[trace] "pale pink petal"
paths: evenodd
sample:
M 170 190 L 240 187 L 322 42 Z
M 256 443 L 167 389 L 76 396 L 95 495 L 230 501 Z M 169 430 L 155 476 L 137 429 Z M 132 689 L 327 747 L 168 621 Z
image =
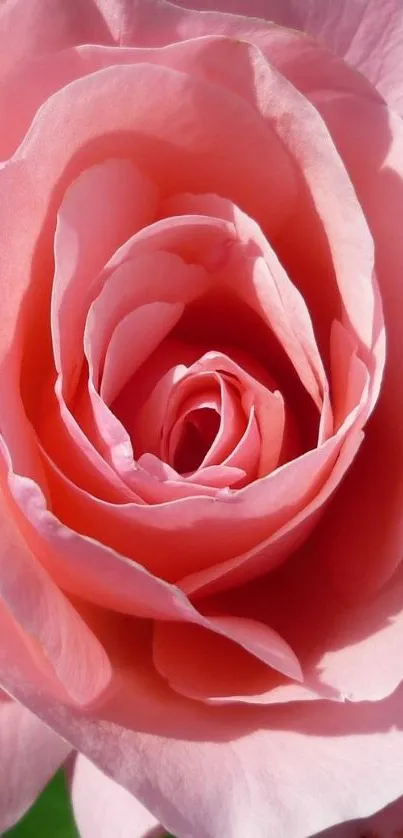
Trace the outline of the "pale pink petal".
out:
M 152 220 L 156 210 L 157 194 L 155 186 L 128 160 L 109 160 L 100 165 L 87 169 L 68 190 L 59 209 L 54 241 L 55 261 L 55 273 L 52 291 L 51 316 L 52 337 L 56 368 L 63 381 L 63 390 L 70 393 L 74 391 L 83 361 L 82 345 L 86 315 L 90 304 L 99 291 L 99 273 L 113 253 L 129 236 Z
M 18 157 L 37 163 L 38 136 L 49 133 L 58 138 L 58 143 L 50 143 L 46 160 L 46 176 L 36 197 L 39 206 L 43 197 L 42 188 L 49 189 L 49 177 L 53 185 L 78 147 L 83 148 L 98 137 L 103 138 L 106 153 L 113 157 L 113 135 L 136 132 L 127 149 L 128 156 L 159 185 L 164 196 L 176 190 L 205 191 L 216 190 L 242 205 L 253 217 L 264 218 L 270 230 L 279 228 L 292 211 L 295 195 L 294 173 L 289 159 L 270 124 L 263 122 L 253 106 L 243 98 L 211 81 L 162 66 L 140 63 L 129 66 L 111 66 L 71 83 L 51 97 L 37 114 L 33 124 L 18 152 Z M 264 159 L 270 160 L 270 177 L 262 163 Z M 132 101 L 133 86 L 142 93 Z M 189 103 L 186 109 L 178 104 L 189 97 Z M 148 137 L 151 131 L 155 141 L 151 149 Z M 238 143 L 230 143 L 235 129 Z M 254 189 L 257 178 L 261 192 Z M 233 177 L 234 169 L 239 174 L 235 182 Z M 193 95 L 186 96 L 190 84 Z M 249 154 L 252 141 L 255 154 Z M 140 52 L 136 57 L 140 62 L 143 57 Z M 129 58 L 135 60 L 136 53 Z
M 261 436 L 256 418 L 254 405 L 250 409 L 247 425 L 244 432 L 239 441 L 233 450 L 226 458 L 219 468 L 225 469 L 229 467 L 243 467 L 244 475 L 248 482 L 259 476 L 259 463 L 261 455 Z M 246 485 L 244 483 L 239 485 Z
M 0 694 L 0 829 L 2 834 L 13 826 L 25 813 L 61 764 L 67 757 L 71 747 L 27 709 L 4 694 Z
M 84 335 L 84 347 L 94 385 L 98 389 L 100 375 L 107 347 L 114 331 L 122 319 L 133 310 L 148 304 L 161 302 L 185 304 L 202 295 L 209 288 L 208 279 L 205 271 L 197 265 L 189 265 L 172 253 L 155 250 L 152 235 L 149 250 L 137 252 L 134 246 L 132 259 L 126 259 L 112 272 L 105 270 L 98 281 L 100 292 L 90 306 L 87 314 Z M 144 236 L 149 241 L 146 228 L 139 233 L 140 243 Z M 133 241 L 137 241 L 135 234 Z
M 63 524 L 47 509 L 43 496 L 35 483 L 17 475 L 10 475 L 10 486 L 14 499 L 30 523 L 38 532 L 42 543 L 37 544 L 41 562 L 60 587 L 78 596 L 89 600 L 106 608 L 147 618 L 185 618 L 190 615 L 187 600 L 179 590 L 154 577 L 143 568 L 123 554 L 118 553 L 80 533 L 81 525 L 85 533 L 85 524 L 76 514 L 74 530 Z M 36 572 L 42 580 L 44 597 L 46 591 L 46 577 L 39 564 Z M 69 644 L 74 645 L 73 624 L 69 629 Z M 64 627 L 56 622 L 50 629 L 59 631 Z M 80 677 L 75 657 L 75 677 Z M 58 591 L 57 596 L 65 601 Z M 102 678 L 102 669 L 97 675 Z
M 336 431 L 361 399 L 367 383 L 368 373 L 367 369 L 357 354 L 357 345 L 350 333 L 336 320 L 332 325 L 330 337 L 330 354 L 332 370 L 332 403 L 334 411 L 334 424 Z
M 84 423 L 76 420 L 81 418 L 73 415 L 63 396 L 61 379 L 59 376 L 55 383 L 54 391 L 50 388 L 42 400 L 40 413 L 36 422 L 39 445 L 60 469 L 75 483 L 92 494 L 114 501 L 134 500 L 134 494 L 104 458 L 86 433 Z
M 31 681 L 20 682 L 11 664 L 11 650 L 1 649 L 0 670 L 1 682 L 97 766 L 135 795 L 165 828 L 177 835 L 202 835 L 208 838 L 244 838 L 253 823 L 254 838 L 267 838 L 268 834 L 281 838 L 307 836 L 348 819 L 368 816 L 402 794 L 401 753 L 403 743 L 401 689 L 385 701 L 338 705 L 327 701 L 277 707 L 210 708 L 176 695 L 146 666 L 144 643 L 133 643 L 131 649 L 133 668 L 122 674 L 121 687 L 102 708 L 102 721 L 77 712 L 73 720 L 64 706 L 37 693 Z
M 305 225 L 313 224 L 312 210 L 314 206 L 323 224 L 332 258 L 338 289 L 343 301 L 347 321 L 355 330 L 365 346 L 371 347 L 374 339 L 373 331 L 376 303 L 374 297 L 373 260 L 373 243 L 364 216 L 342 162 L 335 150 L 325 124 L 318 113 L 304 96 L 299 96 L 297 90 L 275 71 L 252 46 L 238 43 L 239 62 L 248 62 L 252 73 L 243 73 L 243 84 L 237 79 L 239 92 L 249 101 L 257 102 L 260 114 L 271 124 L 275 124 L 277 132 L 298 168 L 311 196 L 310 208 L 300 191 L 298 211 L 303 222 L 300 229 L 305 250 L 309 250 Z M 232 76 L 235 59 L 233 43 L 229 41 L 224 44 L 220 43 L 220 60 L 215 66 L 215 77 L 223 83 Z M 304 277 L 299 270 L 298 282 L 305 281 L 300 288 L 311 312 L 315 312 L 315 301 L 323 296 L 323 273 L 321 277 L 321 291 L 319 295 L 312 276 L 308 274 Z M 283 246 L 280 239 L 277 249 L 282 257 L 282 246 L 290 247 L 289 238 L 285 232 Z M 292 258 L 300 257 L 301 240 Z M 281 116 L 284 112 L 288 113 L 287 128 Z M 251 74 L 255 81 L 254 87 L 250 85 Z M 262 95 L 256 97 L 256 88 Z M 317 248 L 317 237 L 315 233 L 314 240 Z
M 109 683 L 111 676 L 111 665 L 105 650 L 66 597 L 61 593 L 45 570 L 37 561 L 35 540 L 28 531 L 23 539 L 20 529 L 21 517 L 9 494 L 9 488 L 13 475 L 4 443 L 1 439 L 1 473 L 3 507 L 1 516 L 0 601 L 23 635 L 30 653 L 42 671 L 43 677 L 52 687 L 79 704 L 87 704 L 99 697 Z M 29 482 L 28 478 L 20 478 L 22 485 Z
M 110 343 L 106 352 L 100 394 L 106 403 L 111 404 L 132 375 L 136 372 L 139 367 L 177 323 L 183 311 L 184 303 L 170 303 L 160 302 L 138 307 L 121 320 L 113 333 Z
M 155 628 L 153 651 L 153 657 L 156 668 L 174 690 L 182 695 L 211 704 L 218 704 L 235 701 L 243 703 L 264 704 L 279 700 L 278 684 L 287 686 L 288 700 L 298 700 L 302 689 L 304 698 L 318 697 L 318 693 L 311 696 L 305 685 L 295 681 L 291 681 L 269 666 L 260 657 L 253 656 L 240 645 L 235 643 L 229 638 L 195 624 L 181 625 L 179 631 L 174 624 L 158 624 Z M 293 659 L 289 655 L 289 663 Z
M 68 46 L 89 42 L 96 43 L 112 43 L 104 22 L 95 8 L 96 4 L 87 0 L 78 0 L 74 7 L 65 5 L 64 0 L 33 0 L 27 8 L 23 0 L 12 0 L 1 6 L 0 15 L 0 38 L 2 43 L 1 56 L 2 66 L 1 71 L 3 76 L 5 67 L 14 65 L 21 59 L 26 60 L 28 56 L 40 53 L 56 52 Z
M 75 758 L 72 768 L 70 779 L 72 806 L 79 833 L 82 838 L 115 838 L 158 838 L 164 836 L 165 832 L 147 809 L 133 796 L 121 786 L 108 777 L 91 762 L 79 753 Z
M 247 392 L 251 393 L 260 434 L 259 471 L 259 477 L 268 473 L 279 464 L 279 460 L 284 441 L 284 432 L 285 410 L 284 401 L 279 391 L 273 392 L 250 374 L 245 368 L 236 363 L 234 359 L 221 353 L 210 351 L 197 361 L 195 366 L 204 369 L 214 369 L 220 372 L 226 372 L 235 377 L 239 384 L 244 386 Z
M 380 92 L 392 106 L 403 113 L 403 88 L 399 70 L 401 53 L 403 46 L 403 9 L 399 0 L 388 0 L 384 2 L 377 0 L 355 0 L 354 4 L 346 0 L 342 0 L 336 8 L 332 0 L 308 0 L 302 4 L 295 0 L 289 0 L 288 5 L 291 25 L 317 37 L 345 61 L 358 69 Z M 280 7 L 278 16 L 283 19 L 283 13 Z M 381 31 L 383 38 L 378 38 Z M 276 12 L 273 19 L 277 20 Z
M 201 467 L 207 467 L 219 464 L 227 458 L 236 446 L 246 427 L 246 421 L 245 416 L 236 394 L 232 391 L 223 378 L 214 372 L 192 372 L 191 367 L 187 375 L 179 380 L 168 401 L 166 417 L 163 427 L 162 442 L 162 452 L 166 451 L 168 455 L 168 460 L 172 460 L 175 448 L 179 441 L 183 423 L 192 412 L 204 409 L 213 410 L 220 418 L 218 430 L 202 460 Z M 214 386 L 219 391 L 214 393 Z M 181 401 L 184 406 L 181 410 Z M 172 431 L 172 436 L 167 436 Z

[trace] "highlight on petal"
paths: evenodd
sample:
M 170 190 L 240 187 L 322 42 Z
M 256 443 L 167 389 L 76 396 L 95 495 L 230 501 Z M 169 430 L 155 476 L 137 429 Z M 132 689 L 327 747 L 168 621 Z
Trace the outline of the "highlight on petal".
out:
M 38 718 L 22 705 L 0 692 L 0 829 L 2 834 L 12 827 L 22 817 L 69 754 L 71 747 Z
M 84 713 L 76 713 L 73 720 L 62 704 L 38 695 L 29 683 L 19 684 L 4 650 L 1 659 L 0 682 L 18 695 L 53 728 L 99 768 L 137 798 L 165 828 L 174 834 L 204 834 L 216 838 L 226 835 L 243 838 L 253 822 L 255 838 L 267 838 L 268 832 L 281 838 L 302 834 L 311 835 L 341 821 L 368 816 L 403 794 L 400 760 L 402 744 L 401 689 L 384 702 L 365 702 L 359 705 L 328 702 L 307 702 L 286 706 L 265 708 L 212 708 L 176 695 L 147 667 L 143 642 L 138 645 L 131 644 L 133 670 L 122 674 L 121 688 L 103 709 L 108 719 L 95 721 Z M 228 791 L 235 783 L 238 794 L 228 796 Z
M 122 786 L 115 782 L 81 754 L 77 754 L 69 773 L 69 778 L 73 811 L 81 838 L 109 838 L 113 835 L 118 838 L 163 838 L 165 832 L 158 822 L 142 804 Z

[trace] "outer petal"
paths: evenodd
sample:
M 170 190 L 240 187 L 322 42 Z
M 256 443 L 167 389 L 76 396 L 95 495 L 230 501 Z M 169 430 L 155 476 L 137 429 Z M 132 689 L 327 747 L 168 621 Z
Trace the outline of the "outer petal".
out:
M 403 797 L 401 797 L 394 802 L 371 817 L 366 819 L 344 822 L 321 833 L 313 838 L 400 838 L 403 834 L 402 828 L 403 824 Z
M 175 6 L 204 11 L 218 11 L 228 14 L 215 17 L 216 27 L 236 26 L 229 19 L 228 13 L 260 18 L 296 30 L 300 30 L 318 39 L 318 44 L 324 44 L 335 53 L 362 73 L 397 110 L 403 113 L 403 83 L 400 69 L 403 46 L 403 7 L 400 0 L 340 0 L 336 3 L 331 0 L 247 0 L 175 0 Z M 186 22 L 200 33 L 200 28 L 209 24 L 207 15 L 200 15 L 201 21 L 189 15 Z M 291 42 L 282 49 L 281 61 L 291 56 L 292 48 Z M 317 87 L 324 87 L 322 76 L 318 74 Z M 238 28 L 242 28 L 246 24 L 239 19 Z M 210 25 L 214 25 L 213 18 Z
M 36 558 L 38 546 L 32 536 L 27 543 L 19 527 L 24 531 L 24 525 L 13 503 L 8 490 L 5 463 L 3 456 L 3 442 L 0 437 L 1 512 L 0 517 L 0 622 L 2 635 L 7 637 L 7 624 L 13 625 L 21 633 L 29 654 L 40 672 L 43 684 L 57 694 L 82 704 L 92 703 L 108 685 L 111 675 L 110 663 L 104 649 L 69 601 L 56 586 Z
M 281 3 L 277 3 L 279 12 L 274 14 L 273 19 L 280 23 L 287 19 L 289 24 L 317 37 L 338 55 L 354 66 L 370 80 L 392 106 L 403 113 L 403 84 L 401 72 L 401 58 L 403 47 L 403 6 L 399 0 L 342 0 L 336 4 L 330 0 L 306 0 L 302 3 L 298 0 L 290 0 L 288 13 L 284 14 Z
M 323 525 L 321 546 L 327 558 L 333 579 L 347 596 L 355 599 L 375 590 L 390 577 L 403 556 L 403 532 L 401 511 L 403 500 L 402 472 L 403 468 L 403 441 L 400 429 L 403 406 L 401 347 L 401 325 L 403 314 L 403 288 L 401 280 L 403 265 L 403 243 L 399 232 L 403 203 L 403 128 L 401 119 L 381 105 L 365 102 L 354 97 L 317 97 L 316 103 L 328 124 L 352 178 L 368 220 L 376 246 L 376 267 L 383 304 L 387 339 L 387 362 L 381 393 L 361 451 L 343 486 L 343 490 L 336 498 Z M 366 151 L 364 156 L 357 153 L 364 142 Z M 337 526 L 336 521 L 343 521 L 343 527 Z
M 26 680 L 20 684 L 7 649 L 1 649 L 0 679 L 8 687 L 78 749 L 138 798 L 166 828 L 182 838 L 241 838 L 252 833 L 255 838 L 304 838 L 335 823 L 351 818 L 369 815 L 402 794 L 401 752 L 403 744 L 402 690 L 383 702 L 338 705 L 327 702 L 311 702 L 279 708 L 209 708 L 173 695 L 147 667 L 142 646 L 129 649 L 136 668 L 122 674 L 121 688 L 102 709 L 103 721 L 78 711 L 73 715 L 60 703 L 49 701 Z
M 99 770 L 96 766 L 83 756 L 79 754 L 75 757 L 71 780 L 71 791 L 73 810 L 81 838 L 140 838 L 158 838 L 166 833 L 148 810 L 133 796 Z
M 31 0 L 28 6 L 24 0 L 10 0 L 2 4 L 0 11 L 0 73 L 2 81 L 6 78 L 7 72 L 15 71 L 20 62 L 26 62 L 29 57 L 48 52 L 56 52 L 64 48 L 82 43 L 92 43 L 111 44 L 112 40 L 105 22 L 96 6 L 95 0 L 75 0 L 74 4 L 66 4 L 65 0 Z
M 28 710 L 0 692 L 0 830 L 1 834 L 12 826 L 20 819 L 67 756 L 71 747 Z

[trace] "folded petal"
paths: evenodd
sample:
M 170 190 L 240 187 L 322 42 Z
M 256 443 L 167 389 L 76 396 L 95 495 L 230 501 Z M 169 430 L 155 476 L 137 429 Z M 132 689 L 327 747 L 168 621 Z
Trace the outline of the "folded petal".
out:
M 1 440 L 1 485 L 2 508 L 0 524 L 1 530 L 0 574 L 0 605 L 3 610 L 4 620 L 14 622 L 21 632 L 31 656 L 35 660 L 45 682 L 58 694 L 62 693 L 78 704 L 89 704 L 97 698 L 109 684 L 111 673 L 110 661 L 103 647 L 67 598 L 58 588 L 36 558 L 37 542 L 32 532 L 24 530 L 24 537 L 20 529 L 24 524 L 12 499 L 8 484 L 12 473 L 3 441 Z
M 67 190 L 59 210 L 54 241 L 55 261 L 55 273 L 52 291 L 51 314 L 52 337 L 56 369 L 63 382 L 63 389 L 71 393 L 77 381 L 83 361 L 83 340 L 84 326 L 88 308 L 98 291 L 99 273 L 114 252 L 129 236 L 152 220 L 156 210 L 157 194 L 155 186 L 127 160 L 108 160 L 102 164 L 88 169 Z
M 400 118 L 383 106 L 363 101 L 352 96 L 320 97 L 315 102 L 327 121 L 356 188 L 376 244 L 376 267 L 384 314 L 387 343 L 387 357 L 381 392 L 360 453 L 343 486 L 343 491 L 335 498 L 323 525 L 322 546 L 333 582 L 348 600 L 356 600 L 374 592 L 392 575 L 402 556 L 403 538 L 401 511 L 403 499 L 402 490 L 403 445 L 399 426 L 403 408 L 403 400 L 400 327 L 403 310 L 401 274 L 403 267 L 403 244 L 398 234 L 400 213 L 403 200 L 403 130 Z M 376 328 L 380 355 L 384 352 L 382 326 L 377 320 Z M 366 145 L 366 155 L 357 155 L 357 150 L 364 141 Z M 377 390 L 380 384 L 379 375 L 375 374 L 373 387 Z M 343 528 L 335 523 L 343 520 Z

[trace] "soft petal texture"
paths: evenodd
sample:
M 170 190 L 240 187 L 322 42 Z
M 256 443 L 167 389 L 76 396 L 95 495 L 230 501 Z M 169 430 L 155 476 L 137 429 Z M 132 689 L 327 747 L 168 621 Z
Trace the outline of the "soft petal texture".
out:
M 114 782 L 103 773 L 92 763 L 79 753 L 75 758 L 72 768 L 69 772 L 70 780 L 73 811 L 80 835 L 85 838 L 118 838 L 163 838 L 165 831 L 159 825 L 155 818 L 131 795 L 121 786 Z
M 403 95 L 400 71 L 400 58 L 403 47 L 403 9 L 399 0 L 357 0 L 353 3 L 344 0 L 336 5 L 330 0 L 307 0 L 303 4 L 295 0 L 289 0 L 289 9 L 284 12 L 280 5 L 277 11 L 274 11 L 273 21 L 281 23 L 283 16 L 287 18 L 289 25 L 313 35 L 323 42 L 338 55 L 357 68 L 379 90 L 389 103 L 403 114 Z
M 71 380 L 73 371 L 80 372 L 80 357 L 78 353 L 88 307 L 94 297 L 98 274 L 115 251 L 129 236 L 152 220 L 156 210 L 157 198 L 155 186 L 130 163 L 122 160 L 110 160 L 97 167 L 92 167 L 82 174 L 66 193 L 59 211 L 54 241 L 55 259 L 55 272 L 52 290 L 51 317 L 52 336 L 56 370 L 62 378 L 64 390 L 72 390 L 75 382 Z
M 6 661 L 13 649 L 2 649 L 1 679 L 32 709 L 97 765 L 135 795 L 164 827 L 184 838 L 221 838 L 224 834 L 236 838 L 244 838 L 253 823 L 254 838 L 267 838 L 268 833 L 283 838 L 303 838 L 347 818 L 367 816 L 402 794 L 401 760 L 402 738 L 401 690 L 383 702 L 368 702 L 358 706 L 316 702 L 266 710 L 207 708 L 172 695 L 148 669 L 145 646 L 142 639 L 139 646 L 131 644 L 131 656 L 137 656 L 137 668 L 122 673 L 121 688 L 103 709 L 104 721 L 95 722 L 76 712 L 73 720 L 71 712 L 39 695 L 28 681 L 20 682 L 16 672 L 13 678 Z M 230 805 L 221 806 L 231 788 L 237 788 Z M 287 800 L 293 799 L 291 808 L 284 799 L 284 788 L 288 789 Z M 21 639 L 12 636 L 13 643 L 21 643 Z M 134 722 L 138 732 L 129 729 Z
M 188 9 L 208 10 L 259 18 L 312 35 L 368 78 L 392 106 L 403 114 L 403 96 L 400 71 L 400 58 L 403 46 L 403 10 L 400 0 L 353 0 L 341 0 L 336 4 L 331 0 L 260 0 L 176 0 L 174 5 Z M 317 81 L 319 85 L 322 79 L 318 73 Z
M 0 826 L 1 834 L 14 825 L 26 812 L 59 767 L 66 759 L 70 751 L 70 746 L 26 708 L 0 692 Z
M 36 664 L 50 690 L 69 698 L 79 704 L 89 704 L 99 697 L 109 684 L 111 673 L 110 663 L 103 647 L 70 602 L 62 593 L 35 557 L 35 546 L 27 543 L 18 528 L 18 514 L 6 488 L 6 463 L 1 445 L 1 485 L 2 508 L 0 523 L 1 530 L 0 577 L 0 606 L 4 613 L 4 619 L 9 620 L 19 629 L 32 659 Z
M 161 823 L 182 838 L 303 838 L 347 819 L 364 817 L 402 794 L 402 634 L 401 419 L 400 284 L 401 262 L 401 124 L 363 77 L 305 35 L 249 16 L 261 15 L 344 43 L 357 66 L 372 57 L 367 76 L 397 97 L 394 83 L 397 7 L 390 1 L 384 40 L 374 28 L 373 1 L 352 0 L 357 17 L 342 2 L 340 21 L 329 2 L 217 0 L 224 13 L 191 11 L 163 0 L 89 0 L 69 10 L 56 0 L 47 24 L 35 0 L 18 37 L 10 36 L 10 67 L 5 56 L 0 116 L 18 108 L 0 142 L 1 154 L 16 154 L 0 171 L 0 291 L 1 431 L 4 436 L 4 492 L 7 499 L 0 578 L 0 683 L 80 751 L 73 788 L 77 817 L 88 836 L 128 829 L 115 818 L 117 805 L 145 831 Z M 282 406 L 260 460 L 256 455 L 268 410 L 239 355 L 231 356 L 231 327 L 241 336 L 238 350 L 254 353 L 271 374 L 269 390 Z M 189 421 L 197 423 L 207 447 L 200 468 L 190 475 L 177 452 Z M 10 0 L 0 11 L 0 41 L 23 13 L 20 0 Z M 141 456 L 136 463 L 136 421 L 124 423 L 140 393 Z M 383 390 L 384 336 L 381 296 L 385 305 L 389 352 Z M 279 444 L 289 416 L 298 426 L 288 448 Z M 88 797 L 102 796 L 101 824 L 88 806 Z M 203 411 L 214 412 L 222 421 L 213 433 Z M 214 369 L 228 354 L 232 372 Z M 202 368 L 211 349 L 215 363 Z M 246 12 L 244 20 L 226 12 Z

